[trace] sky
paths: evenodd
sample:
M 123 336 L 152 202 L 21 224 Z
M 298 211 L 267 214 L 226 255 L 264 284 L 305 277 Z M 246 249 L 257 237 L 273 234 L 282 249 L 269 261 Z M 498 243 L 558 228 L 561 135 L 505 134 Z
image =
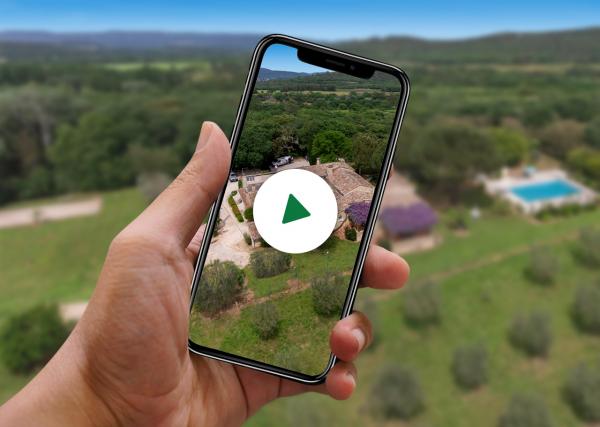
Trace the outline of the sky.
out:
M 279 44 L 273 44 L 268 47 L 263 57 L 261 67 L 273 70 L 278 70 L 298 72 L 317 73 L 327 72 L 328 70 L 323 68 L 314 66 L 310 64 L 300 61 L 297 57 L 297 49 L 287 46 Z
M 332 1 L 315 0 L 289 1 L 283 0 L 262 2 L 243 0 L 212 1 L 102 0 L 0 0 L 0 30 L 14 29 L 64 31 L 147 30 L 252 33 L 265 34 L 277 32 L 317 40 L 337 40 L 392 35 L 409 35 L 437 39 L 454 39 L 506 31 L 537 31 L 600 26 L 600 0 L 558 1 L 554 0 L 450 1 L 417 0 L 407 1 L 392 0 Z

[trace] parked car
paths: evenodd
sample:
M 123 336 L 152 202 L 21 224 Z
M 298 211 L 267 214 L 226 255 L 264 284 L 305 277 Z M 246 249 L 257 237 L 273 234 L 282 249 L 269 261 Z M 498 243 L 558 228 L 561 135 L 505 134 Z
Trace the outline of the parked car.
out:
M 236 182 L 238 181 L 238 177 L 236 173 L 235 172 L 231 172 L 229 175 L 229 181 L 232 182 Z
M 275 168 L 289 164 L 293 162 L 293 157 L 291 156 L 283 156 L 276 159 L 276 160 L 272 162 L 272 167 Z

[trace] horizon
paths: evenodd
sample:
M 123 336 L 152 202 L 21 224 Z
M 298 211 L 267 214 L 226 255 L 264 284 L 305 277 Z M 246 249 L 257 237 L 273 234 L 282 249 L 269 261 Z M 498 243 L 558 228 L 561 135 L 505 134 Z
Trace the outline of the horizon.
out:
M 151 29 L 153 28 L 141 29 L 115 28 L 100 30 L 58 30 L 38 28 L 0 28 L 0 35 L 15 34 L 46 34 L 72 36 L 81 35 L 93 35 L 116 34 L 120 33 L 131 34 L 195 35 L 218 36 L 234 36 L 261 37 L 271 34 L 283 34 L 298 38 L 311 39 L 309 37 L 280 32 L 249 32 L 185 30 Z M 551 28 L 535 30 L 514 30 L 510 29 L 488 32 L 466 36 L 448 37 L 431 37 L 405 33 L 395 33 L 349 38 L 323 39 L 312 39 L 330 42 L 344 42 L 358 40 L 380 40 L 390 38 L 409 38 L 432 42 L 457 42 L 504 35 L 531 35 L 551 33 L 563 33 L 594 30 L 600 29 L 600 24 L 577 27 Z
M 512 0 L 497 4 L 482 5 L 474 0 L 463 1 L 460 5 L 430 0 L 416 4 L 400 5 L 390 0 L 384 0 L 375 7 L 365 7 L 364 2 L 350 1 L 325 4 L 309 0 L 300 9 L 270 0 L 258 5 L 233 0 L 226 13 L 217 5 L 201 5 L 191 1 L 183 1 L 168 5 L 156 0 L 122 2 L 107 0 L 101 4 L 82 3 L 71 0 L 42 1 L 22 0 L 3 2 L 0 6 L 0 32 L 43 31 L 61 33 L 147 32 L 227 34 L 259 34 L 282 33 L 315 40 L 333 41 L 401 36 L 423 38 L 429 40 L 457 40 L 475 38 L 501 33 L 531 33 L 600 27 L 600 2 L 581 0 L 571 2 L 534 0 L 525 4 Z M 334 26 L 331 17 L 335 17 Z

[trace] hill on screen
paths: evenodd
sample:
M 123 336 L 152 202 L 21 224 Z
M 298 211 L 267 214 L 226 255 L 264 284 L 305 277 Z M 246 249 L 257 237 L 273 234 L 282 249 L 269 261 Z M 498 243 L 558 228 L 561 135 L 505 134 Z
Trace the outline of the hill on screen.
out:
M 281 70 L 273 70 L 266 68 L 260 68 L 258 77 L 258 81 L 282 80 L 291 79 L 304 76 L 309 76 L 311 73 L 300 72 L 296 72 Z

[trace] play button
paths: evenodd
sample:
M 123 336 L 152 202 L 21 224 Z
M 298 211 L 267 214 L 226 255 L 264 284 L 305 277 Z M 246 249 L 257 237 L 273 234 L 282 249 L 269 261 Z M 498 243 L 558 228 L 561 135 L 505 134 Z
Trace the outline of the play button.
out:
M 253 206 L 253 213 L 255 224 L 260 235 L 269 245 L 278 250 L 289 253 L 304 253 L 319 247 L 331 234 L 336 224 L 338 211 L 335 197 L 331 188 L 324 180 L 314 173 L 301 169 L 289 169 L 275 174 L 266 180 L 259 189 L 256 195 Z
M 310 216 L 310 212 L 301 204 L 293 194 L 290 194 L 287 202 L 282 222 L 284 224 L 305 218 Z

